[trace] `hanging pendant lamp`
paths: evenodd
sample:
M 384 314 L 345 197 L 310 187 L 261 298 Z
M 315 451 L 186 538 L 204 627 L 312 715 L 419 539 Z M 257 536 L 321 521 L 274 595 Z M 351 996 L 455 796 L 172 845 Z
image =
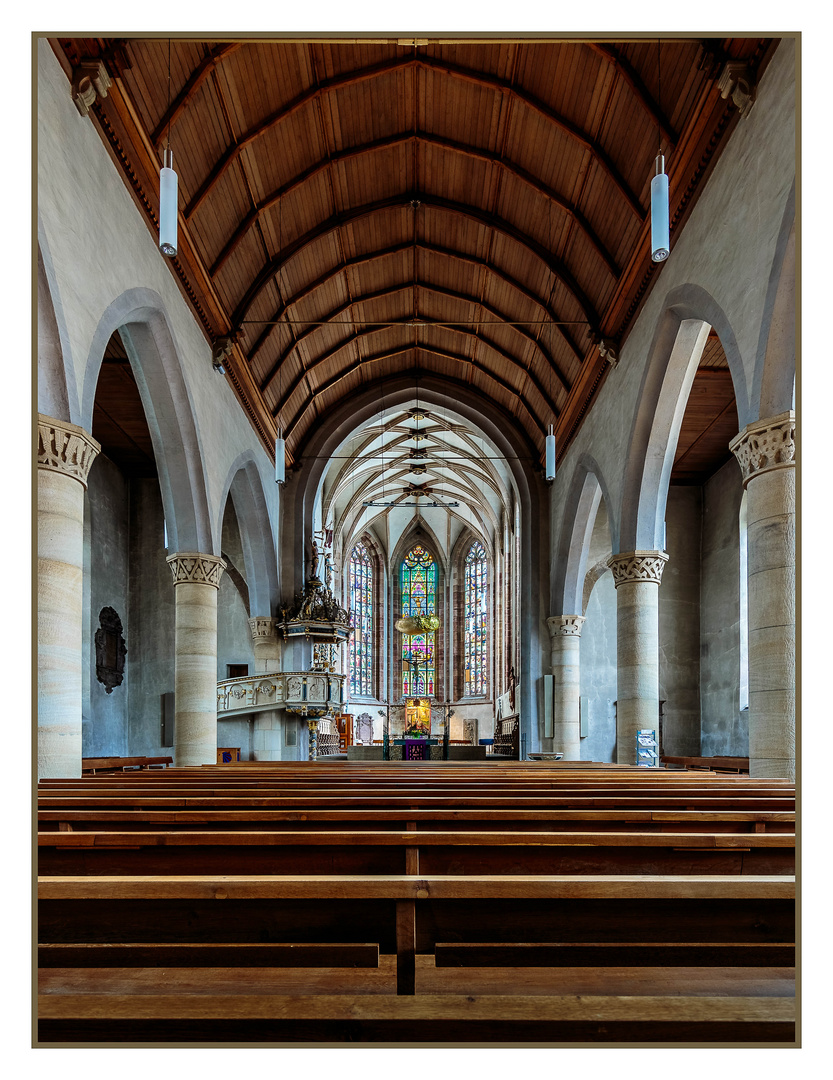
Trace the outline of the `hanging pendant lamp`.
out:
M 651 182 L 651 237 L 652 259 L 655 263 L 663 261 L 669 256 L 669 194 L 668 177 L 664 170 L 664 155 L 660 152 L 655 160 L 656 173 Z
M 174 257 L 177 253 L 177 193 L 178 185 L 177 176 L 173 168 L 172 155 L 170 148 L 164 150 L 163 166 L 160 172 L 160 217 L 159 248 L 166 257 Z
M 552 423 L 549 427 L 549 432 L 546 438 L 546 480 L 549 482 L 555 480 L 556 470 L 556 443 Z
M 285 484 L 285 441 L 282 435 L 278 434 L 275 441 L 275 482 L 280 485 Z

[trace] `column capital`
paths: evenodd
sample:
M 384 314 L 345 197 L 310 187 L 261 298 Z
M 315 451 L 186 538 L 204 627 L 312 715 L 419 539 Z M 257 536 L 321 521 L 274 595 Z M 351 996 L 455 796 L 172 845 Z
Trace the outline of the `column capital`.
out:
M 220 580 L 223 572 L 227 565 L 222 558 L 204 553 L 179 552 L 167 557 L 167 561 L 172 571 L 174 585 L 185 583 L 192 583 L 209 585 L 219 589 Z
M 249 625 L 254 643 L 271 641 L 277 639 L 277 618 L 266 616 L 257 616 L 249 619 Z
M 586 620 L 585 617 L 578 615 L 560 615 L 547 618 L 547 623 L 551 637 L 555 638 L 560 636 L 571 637 L 580 637 L 583 624 Z
M 80 427 L 39 413 L 38 418 L 38 468 L 65 474 L 77 480 L 86 488 L 89 470 L 94 460 L 101 450 L 101 446 L 90 434 Z
M 744 488 L 753 477 L 770 470 L 795 467 L 795 413 L 791 410 L 769 418 L 758 420 L 746 426 L 729 444 L 729 448 L 741 467 Z
M 669 557 L 667 553 L 656 550 L 649 550 L 614 554 L 607 561 L 607 565 L 611 568 L 616 588 L 625 583 L 651 582 L 659 585 L 665 565 Z

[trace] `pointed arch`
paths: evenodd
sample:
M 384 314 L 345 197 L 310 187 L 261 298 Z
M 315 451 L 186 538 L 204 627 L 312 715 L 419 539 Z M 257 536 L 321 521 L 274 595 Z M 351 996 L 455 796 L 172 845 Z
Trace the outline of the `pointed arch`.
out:
M 729 365 L 739 418 L 747 414 L 748 393 L 742 358 L 732 326 L 719 304 L 701 287 L 687 284 L 669 293 L 665 310 L 658 321 L 637 401 L 626 460 L 617 551 L 658 550 L 663 547 L 664 521 L 668 488 L 681 425 L 692 384 L 711 326 L 717 331 Z
M 222 522 L 227 500 L 231 497 L 237 518 L 244 557 L 246 579 L 252 616 L 270 616 L 277 610 L 278 596 L 276 546 L 262 477 L 252 451 L 245 451 L 234 460 L 228 471 L 219 505 L 217 528 L 222 535 Z
M 147 288 L 127 291 L 111 303 L 102 315 L 93 337 L 86 366 L 81 409 L 81 426 L 91 431 L 94 400 L 102 361 L 107 344 L 114 332 L 118 331 L 124 344 L 137 385 L 150 432 L 159 479 L 171 551 L 197 551 L 218 555 L 220 551 L 220 532 L 212 525 L 196 416 L 162 298 Z
M 555 550 L 552 571 L 551 609 L 553 615 L 570 614 L 582 615 L 584 607 L 584 590 L 590 541 L 600 504 L 603 500 L 607 511 L 611 540 L 611 551 L 618 550 L 618 530 L 614 519 L 610 512 L 611 502 L 607 486 L 599 465 L 591 455 L 584 453 L 577 463 L 570 482 L 569 491 L 563 512 L 563 523 Z

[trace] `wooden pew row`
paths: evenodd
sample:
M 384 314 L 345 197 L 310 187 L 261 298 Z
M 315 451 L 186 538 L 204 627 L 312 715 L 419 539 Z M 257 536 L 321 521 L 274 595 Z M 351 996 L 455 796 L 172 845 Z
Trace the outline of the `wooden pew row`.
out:
M 558 830 L 712 832 L 739 833 L 795 833 L 795 811 L 715 811 L 630 809 L 622 810 L 574 809 L 536 810 L 511 808 L 482 810 L 434 809 L 405 809 L 396 813 L 361 808 L 305 811 L 267 808 L 221 809 L 210 807 L 198 810 L 161 809 L 75 808 L 64 807 L 38 810 L 38 831 L 145 830 L 163 827 L 168 831 L 209 827 L 213 829 L 292 830 L 301 825 L 307 830 L 327 830 L 338 826 L 372 830 L 411 828 L 415 830 L 484 831 L 507 829 L 535 831 Z
M 204 794 L 155 795 L 109 792 L 56 796 L 38 796 L 38 808 L 44 810 L 97 808 L 126 809 L 232 809 L 263 808 L 295 810 L 376 809 L 391 812 L 425 809 L 491 810 L 525 809 L 540 811 L 562 809 L 602 809 L 701 810 L 770 810 L 795 811 L 795 799 L 790 796 L 751 796 L 727 794 L 723 796 L 675 794 L 582 795 L 520 796 L 496 795 L 424 795 L 417 793 L 406 795 L 253 795 L 244 793 L 212 795 Z
M 82 773 L 88 773 L 94 775 L 102 773 L 122 772 L 126 770 L 140 770 L 153 769 L 154 771 L 162 769 L 173 764 L 173 758 L 169 756 L 145 757 L 122 757 L 88 758 L 82 759 Z
M 390 964 L 369 984 L 355 982 L 361 971 L 317 984 L 342 993 L 309 993 L 310 976 L 271 968 L 254 977 L 242 962 L 235 968 L 167 971 L 164 996 L 143 967 L 84 967 L 82 984 L 73 965 L 40 972 L 40 1041 L 107 1039 L 133 1041 L 198 1040 L 337 1041 L 410 1040 L 415 1019 L 429 1025 L 432 1041 L 571 1041 L 793 1041 L 794 1014 L 790 988 L 794 915 L 794 880 L 790 877 L 629 876 L 434 877 L 430 876 L 195 876 L 38 879 L 42 945 L 223 945 L 366 942 L 366 928 L 373 926 L 383 960 L 395 961 L 395 989 L 378 981 Z M 547 968 L 528 967 L 532 949 Z
M 38 833 L 38 873 L 58 875 L 81 874 L 87 875 L 201 873 L 265 874 L 322 873 L 363 874 L 424 873 L 436 875 L 505 874 L 793 874 L 795 870 L 795 835 L 786 834 L 662 833 L 614 832 L 480 832 L 340 831 L 267 832 L 263 831 L 48 832 Z

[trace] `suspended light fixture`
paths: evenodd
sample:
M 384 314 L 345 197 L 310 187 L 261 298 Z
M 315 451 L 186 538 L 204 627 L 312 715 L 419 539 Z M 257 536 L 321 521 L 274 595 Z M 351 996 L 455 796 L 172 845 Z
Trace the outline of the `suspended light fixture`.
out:
M 177 176 L 173 168 L 173 156 L 169 145 L 170 135 L 170 121 L 169 119 L 166 148 L 163 153 L 163 165 L 160 172 L 159 246 L 162 253 L 167 257 L 175 257 L 177 253 L 177 218 L 178 184 Z M 170 114 L 170 98 L 171 68 L 170 55 L 171 44 L 169 39 L 168 70 L 168 110 Z
M 668 177 L 664 170 L 664 156 L 660 150 L 655 162 L 656 173 L 651 182 L 651 229 L 652 261 L 657 262 L 665 261 L 669 254 L 669 194 Z
M 668 257 L 670 249 L 669 216 L 669 190 L 668 177 L 665 171 L 665 162 L 661 144 L 661 123 L 658 128 L 659 151 L 655 161 L 655 174 L 651 182 L 651 256 L 653 262 L 662 262 Z M 657 110 L 661 113 L 660 46 L 659 39 L 657 45 L 658 86 L 657 97 Z
M 280 485 L 285 484 L 285 442 L 280 428 L 275 440 L 275 482 Z
M 549 482 L 555 480 L 556 470 L 556 443 L 552 423 L 549 427 L 549 433 L 546 437 L 546 480 Z

